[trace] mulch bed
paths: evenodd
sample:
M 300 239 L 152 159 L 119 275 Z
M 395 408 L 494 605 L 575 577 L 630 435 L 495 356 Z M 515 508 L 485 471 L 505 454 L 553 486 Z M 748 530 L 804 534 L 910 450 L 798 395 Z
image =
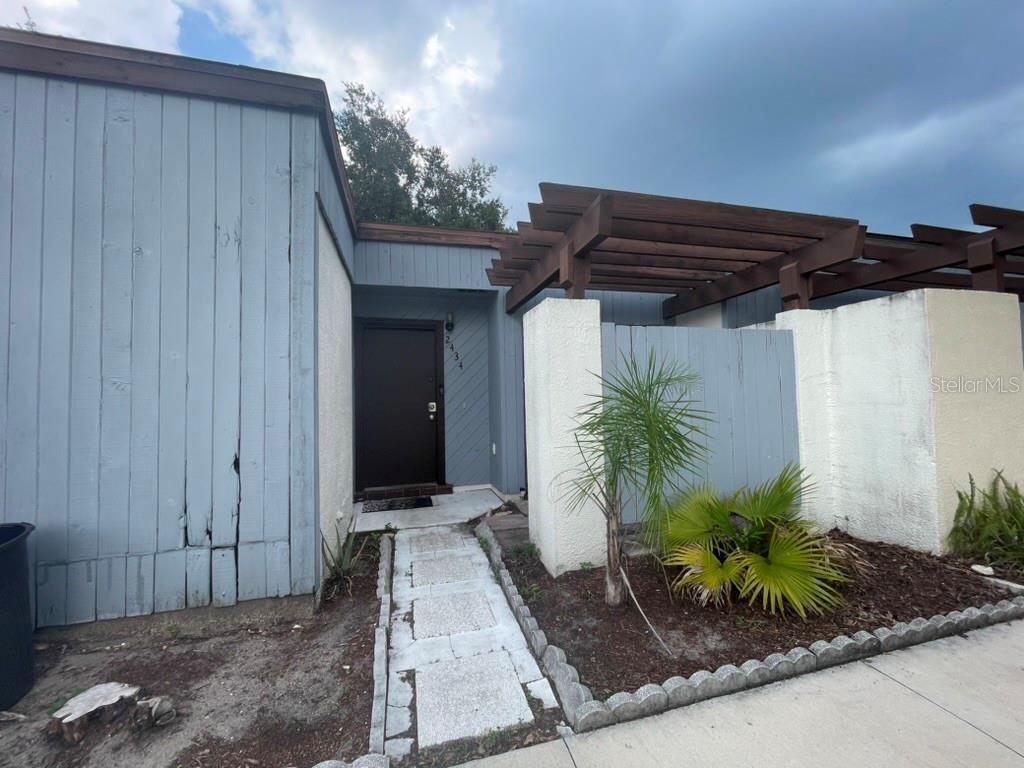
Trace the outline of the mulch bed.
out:
M 950 557 L 937 557 L 896 546 L 857 540 L 835 531 L 833 538 L 855 544 L 875 569 L 852 578 L 840 588 L 847 604 L 831 615 L 802 620 L 794 616 L 774 617 L 741 601 L 721 608 L 700 606 L 686 596 L 671 599 L 664 575 L 651 556 L 630 560 L 628 576 L 642 608 L 677 658 L 669 658 L 634 607 L 612 610 L 604 604 L 604 568 L 566 573 L 556 580 L 548 575 L 540 561 L 526 552 L 506 549 L 503 560 L 549 642 L 562 648 L 596 698 L 603 699 L 618 691 L 631 691 L 649 682 L 661 683 L 669 677 L 765 657 L 819 640 L 933 615 L 1004 599 L 1008 594 L 970 571 L 969 564 Z

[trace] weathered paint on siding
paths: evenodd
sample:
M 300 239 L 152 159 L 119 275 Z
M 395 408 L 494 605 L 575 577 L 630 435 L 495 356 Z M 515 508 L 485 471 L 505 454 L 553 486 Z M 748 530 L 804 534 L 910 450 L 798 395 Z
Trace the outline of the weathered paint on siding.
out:
M 489 283 L 486 273 L 493 259 L 500 255 L 494 249 L 366 241 L 361 241 L 355 245 L 355 284 L 423 288 L 495 290 Z
M 318 556 L 315 457 L 315 252 L 319 130 L 314 116 L 60 79 L 0 73 L 0 206 L 12 214 L 0 217 L 0 282 L 11 287 L 0 295 L 0 489 L 4 520 L 33 522 L 38 528 L 31 540 L 38 624 L 62 624 L 215 603 L 228 604 L 240 597 L 313 591 Z
M 446 481 L 454 485 L 485 484 L 491 482 L 489 457 L 491 440 L 490 423 L 489 354 L 490 345 L 489 326 L 491 294 L 448 291 L 415 291 L 357 287 L 354 293 L 354 316 L 367 318 L 410 319 L 444 321 L 448 312 L 454 313 L 454 331 L 445 334 L 444 361 L 445 391 L 445 459 Z
M 659 361 L 671 361 L 685 366 L 701 376 L 701 384 L 692 394 L 697 407 L 707 412 L 711 419 L 705 426 L 704 444 L 708 450 L 708 461 L 700 480 L 708 482 L 720 491 L 731 492 L 745 485 L 756 485 L 772 478 L 788 463 L 798 461 L 794 355 L 792 335 L 789 331 L 708 329 L 679 327 L 633 327 L 604 323 L 602 327 L 602 366 L 606 377 L 621 369 L 625 358 L 631 355 L 643 363 L 652 349 Z M 629 522 L 637 520 L 636 508 L 630 505 L 624 511 L 624 518 Z

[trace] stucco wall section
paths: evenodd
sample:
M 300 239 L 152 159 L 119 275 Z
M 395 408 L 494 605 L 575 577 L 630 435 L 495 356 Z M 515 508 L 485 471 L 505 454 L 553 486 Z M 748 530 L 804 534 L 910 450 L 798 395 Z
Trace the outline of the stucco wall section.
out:
M 542 561 L 549 572 L 555 576 L 578 568 L 582 562 L 603 563 L 606 557 L 605 520 L 599 508 L 591 502 L 578 510 L 570 511 L 566 498 L 572 473 L 579 467 L 579 455 L 573 438 L 579 409 L 590 403 L 600 390 L 601 358 L 600 302 L 593 300 L 546 299 L 524 316 L 524 366 L 528 489 L 530 501 L 530 540 L 540 549 Z
M 818 488 L 804 509 L 824 528 L 836 526 L 865 539 L 886 541 L 929 551 L 942 551 L 951 524 L 957 489 L 966 486 L 969 471 L 986 480 L 993 467 L 1006 468 L 1011 479 L 1020 478 L 1024 436 L 1021 395 L 935 393 L 936 377 L 1001 377 L 1008 382 L 1021 371 L 1020 327 L 1014 297 L 975 292 L 926 290 L 895 295 L 825 311 L 801 310 L 778 314 L 775 327 L 794 331 L 801 460 Z
M 951 528 L 957 504 L 956 489 L 966 488 L 969 472 L 982 484 L 990 479 L 993 469 L 1003 470 L 1011 482 L 1024 482 L 1024 375 L 1018 301 L 1015 295 L 968 291 L 926 290 L 925 294 L 930 344 L 937 482 L 939 501 L 939 529 L 945 531 Z
M 352 297 L 351 282 L 322 215 L 318 215 L 318 414 L 319 449 L 318 456 L 320 532 L 333 551 L 345 539 L 353 514 L 353 416 Z

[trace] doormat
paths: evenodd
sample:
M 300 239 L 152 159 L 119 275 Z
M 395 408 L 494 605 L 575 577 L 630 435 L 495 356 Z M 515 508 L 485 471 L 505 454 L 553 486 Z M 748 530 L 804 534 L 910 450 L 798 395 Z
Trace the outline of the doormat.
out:
M 378 500 L 370 500 L 363 502 L 363 513 L 374 512 L 392 511 L 409 509 L 424 508 L 433 506 L 431 498 L 427 496 L 400 498 Z

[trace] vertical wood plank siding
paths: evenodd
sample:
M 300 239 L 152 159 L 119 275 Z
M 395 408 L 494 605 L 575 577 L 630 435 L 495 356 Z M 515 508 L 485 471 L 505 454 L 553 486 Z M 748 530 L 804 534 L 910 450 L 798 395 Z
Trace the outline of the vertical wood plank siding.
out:
M 327 162 L 316 120 L 310 115 L 66 80 L 0 72 L 0 211 L 0 285 L 0 347 L 0 496 L 5 521 L 28 521 L 38 526 L 31 541 L 35 615 L 39 625 L 72 623 L 294 592 L 310 593 L 316 571 L 315 367 L 315 222 L 318 164 Z M 334 223 L 349 252 L 354 255 L 349 225 Z
M 652 350 L 659 361 L 679 363 L 701 376 L 701 384 L 691 393 L 697 407 L 706 411 L 711 419 L 705 426 L 704 444 L 708 450 L 708 460 L 704 472 L 697 480 L 708 482 L 720 491 L 731 492 L 744 485 L 755 485 L 770 479 L 788 463 L 798 461 L 794 360 L 792 334 L 787 331 L 710 329 L 675 327 L 640 327 L 603 323 L 602 328 L 602 366 L 606 377 L 622 370 L 624 360 L 631 356 L 644 363 Z M 623 514 L 627 522 L 637 521 L 636 508 L 628 504 Z

